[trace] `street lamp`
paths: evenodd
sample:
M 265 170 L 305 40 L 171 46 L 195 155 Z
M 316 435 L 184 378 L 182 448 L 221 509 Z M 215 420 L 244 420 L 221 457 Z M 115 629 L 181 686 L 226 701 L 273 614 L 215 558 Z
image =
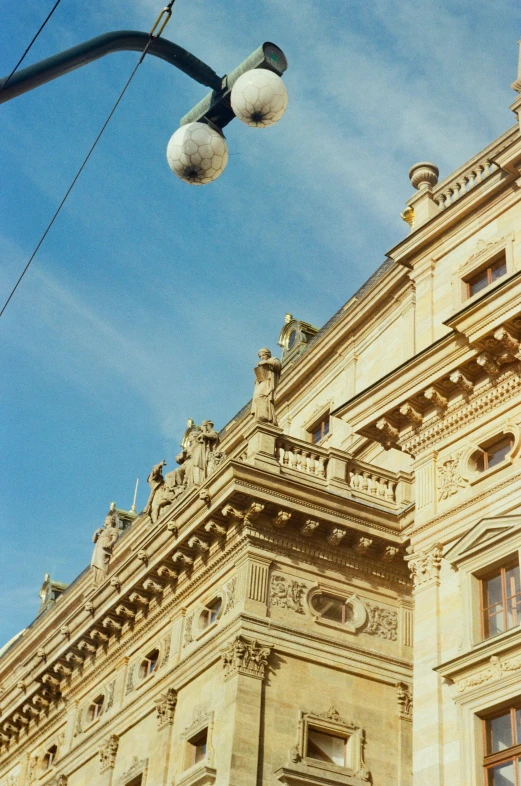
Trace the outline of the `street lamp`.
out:
M 213 181 L 224 171 L 228 158 L 227 146 L 222 129 L 236 116 L 251 127 L 265 127 L 278 121 L 285 111 L 287 104 L 287 91 L 280 77 L 287 68 L 287 60 L 281 49 L 268 41 L 263 44 L 227 76 L 220 77 L 209 66 L 181 47 L 168 40 L 137 31 L 116 31 L 96 37 L 17 72 L 11 77 L 0 79 L 0 103 L 5 102 L 40 85 L 113 52 L 127 50 L 144 52 L 160 58 L 180 69 L 194 80 L 211 88 L 211 92 L 180 120 L 180 127 L 172 136 L 167 147 L 167 161 L 173 172 L 181 179 L 193 185 L 202 185 Z

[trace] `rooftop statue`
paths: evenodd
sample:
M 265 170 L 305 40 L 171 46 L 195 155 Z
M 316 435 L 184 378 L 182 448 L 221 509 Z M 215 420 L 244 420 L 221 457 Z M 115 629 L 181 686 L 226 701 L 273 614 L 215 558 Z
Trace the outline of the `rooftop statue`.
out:
M 147 480 L 151 489 L 150 496 L 144 511 L 149 516 L 154 524 L 158 519 L 161 509 L 169 505 L 179 496 L 192 487 L 202 484 L 224 458 L 225 454 L 217 449 L 219 442 L 219 437 L 211 420 L 204 420 L 200 426 L 190 419 L 181 444 L 181 451 L 176 457 L 176 461 L 180 466 L 163 477 L 162 471 L 165 461 L 154 466 Z
M 93 581 L 95 586 L 100 585 L 107 576 L 113 548 L 119 536 L 118 527 L 119 520 L 116 512 L 114 503 L 112 503 L 104 522 L 104 527 L 96 530 L 93 536 L 93 542 L 95 545 L 91 561 L 91 565 L 93 574 Z
M 260 360 L 254 371 L 256 379 L 252 402 L 251 413 L 255 419 L 260 422 L 267 422 L 277 426 L 274 402 L 274 395 L 280 378 L 281 368 L 281 363 L 279 359 L 271 356 L 271 351 L 266 348 L 262 348 L 258 353 Z

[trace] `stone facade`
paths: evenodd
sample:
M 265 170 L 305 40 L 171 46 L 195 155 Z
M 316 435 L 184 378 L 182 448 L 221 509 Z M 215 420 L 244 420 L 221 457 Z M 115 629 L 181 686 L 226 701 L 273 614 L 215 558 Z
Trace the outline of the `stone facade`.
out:
M 334 786 L 479 786 L 490 760 L 482 727 L 495 712 L 520 702 L 521 630 L 517 622 L 493 636 L 483 626 L 482 596 L 489 573 L 518 565 L 521 540 L 521 189 L 521 132 L 518 124 L 438 185 L 436 167 L 422 162 L 410 171 L 416 192 L 403 214 L 412 229 L 366 286 L 318 333 L 312 332 L 281 370 L 268 353 L 269 373 L 257 367 L 256 405 L 245 409 L 218 436 L 209 420 L 200 427 L 189 421 L 176 471 L 162 478 L 162 461 L 150 473 L 151 496 L 143 514 L 132 518 L 87 572 L 44 606 L 33 624 L 4 652 L 0 661 L 0 786 L 254 786 Z

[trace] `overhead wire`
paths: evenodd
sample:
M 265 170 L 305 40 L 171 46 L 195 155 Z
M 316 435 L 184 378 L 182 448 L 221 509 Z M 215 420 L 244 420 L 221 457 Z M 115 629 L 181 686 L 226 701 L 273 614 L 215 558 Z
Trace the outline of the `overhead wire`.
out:
M 1 317 L 25 275 L 47 235 L 52 227 L 65 203 L 96 147 L 118 106 L 125 94 L 139 67 L 143 61 L 154 38 L 159 38 L 170 18 L 175 0 L 171 0 L 160 13 L 150 32 L 148 40 L 133 70 L 118 97 L 114 105 L 74 177 L 71 183 L 46 228 L 18 279 L 12 289 L 0 312 Z M 157 34 L 153 35 L 157 29 Z
M 5 88 L 25 58 L 38 37 L 44 28 L 58 6 L 61 0 L 56 0 L 55 4 L 39 28 L 29 44 L 11 72 L 0 87 L 0 92 L 5 89 Z

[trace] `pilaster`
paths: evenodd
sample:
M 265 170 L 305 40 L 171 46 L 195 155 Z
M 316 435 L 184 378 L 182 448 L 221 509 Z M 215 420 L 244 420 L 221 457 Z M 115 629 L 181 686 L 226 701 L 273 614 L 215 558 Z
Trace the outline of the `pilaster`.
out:
M 429 257 L 424 257 L 414 268 L 409 275 L 415 286 L 415 352 L 417 353 L 426 347 L 431 345 L 434 340 L 434 315 L 433 292 L 434 281 L 435 261 Z
M 442 714 L 442 692 L 441 677 L 433 670 L 441 661 L 441 647 L 439 577 L 442 557 L 441 546 L 435 545 L 430 550 L 415 552 L 411 547 L 407 558 L 414 586 L 414 674 L 413 683 L 414 705 L 413 728 L 413 786 L 443 786 Z
M 259 758 L 263 720 L 263 681 L 268 669 L 268 663 L 272 647 L 240 635 L 231 640 L 221 654 L 223 663 L 225 686 L 223 727 L 227 727 L 226 738 L 228 742 L 229 759 L 225 768 L 225 781 L 228 786 L 250 786 L 258 782 Z

